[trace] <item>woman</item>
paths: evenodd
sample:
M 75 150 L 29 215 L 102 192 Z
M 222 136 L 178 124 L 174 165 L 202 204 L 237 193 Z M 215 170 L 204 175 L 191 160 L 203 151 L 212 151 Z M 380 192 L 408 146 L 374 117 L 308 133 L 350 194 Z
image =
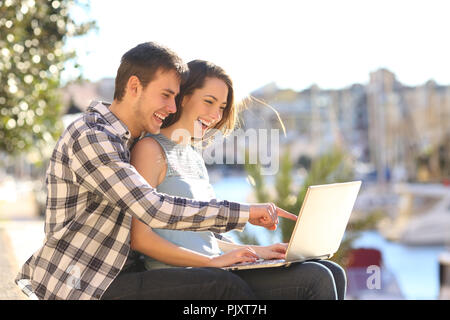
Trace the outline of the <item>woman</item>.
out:
M 237 115 L 234 99 L 232 82 L 224 70 L 210 62 L 196 60 L 188 63 L 190 71 L 188 79 L 181 86 L 177 101 L 177 112 L 168 116 L 160 115 L 164 122 L 159 135 L 149 135 L 137 142 L 131 153 L 131 162 L 143 177 L 160 192 L 200 200 L 209 200 L 215 198 L 202 157 L 192 146 L 193 142 L 203 140 L 207 131 L 221 130 L 225 134 L 233 130 Z M 150 269 L 174 267 L 222 267 L 241 262 L 252 262 L 259 258 L 268 259 L 284 258 L 288 244 L 280 243 L 268 246 L 248 246 L 238 245 L 212 232 L 196 232 L 161 229 L 153 229 L 133 218 L 131 237 L 131 248 L 145 255 L 145 268 Z M 258 298 L 301 299 L 305 298 L 334 299 L 344 299 L 346 285 L 345 274 L 341 267 L 329 261 L 295 263 L 288 268 L 275 268 L 232 271 L 247 282 Z

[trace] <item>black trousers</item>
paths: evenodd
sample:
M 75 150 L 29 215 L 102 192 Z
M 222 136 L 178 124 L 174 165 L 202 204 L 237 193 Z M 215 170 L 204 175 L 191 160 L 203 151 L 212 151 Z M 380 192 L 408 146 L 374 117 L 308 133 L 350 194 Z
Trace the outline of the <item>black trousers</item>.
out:
M 267 268 L 248 270 L 228 271 L 217 268 L 186 268 L 178 267 L 162 269 L 145 270 L 142 265 L 137 265 L 120 273 L 105 292 L 101 299 L 107 300 L 114 299 L 130 299 L 137 300 L 141 299 L 156 300 L 233 300 L 276 299 L 290 300 L 299 299 L 344 299 L 346 287 L 346 278 L 344 270 L 338 265 L 330 261 L 319 260 L 295 263 L 288 267 Z

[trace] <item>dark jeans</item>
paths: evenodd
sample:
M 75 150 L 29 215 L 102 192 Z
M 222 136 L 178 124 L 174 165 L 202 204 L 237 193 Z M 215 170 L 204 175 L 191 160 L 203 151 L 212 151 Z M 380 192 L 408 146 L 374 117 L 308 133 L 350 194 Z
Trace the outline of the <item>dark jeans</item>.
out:
M 258 299 L 264 299 L 303 300 L 307 299 L 322 300 L 343 300 L 345 297 L 347 280 L 344 269 L 334 262 L 325 260 L 315 260 L 298 263 L 294 263 L 288 267 L 268 268 L 232 271 L 248 284 Z
M 346 278 L 344 270 L 338 265 L 329 261 L 321 260 L 295 263 L 288 267 L 269 268 L 235 271 L 231 272 L 216 268 L 174 268 L 146 270 L 140 265 L 120 273 L 102 296 L 103 300 L 118 299 L 141 299 L 164 300 L 177 299 L 196 300 L 200 299 L 211 300 L 269 299 L 341 299 L 345 298 Z

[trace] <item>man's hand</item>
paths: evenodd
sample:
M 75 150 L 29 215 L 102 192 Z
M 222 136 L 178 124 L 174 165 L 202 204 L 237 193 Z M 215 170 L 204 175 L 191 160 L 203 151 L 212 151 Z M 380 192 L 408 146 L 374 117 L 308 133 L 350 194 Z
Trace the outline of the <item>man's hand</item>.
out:
M 277 207 L 272 203 L 266 203 L 264 204 L 254 204 L 250 206 L 250 210 L 249 221 L 252 225 L 262 226 L 270 230 L 276 230 L 278 222 L 279 222 L 278 217 L 283 217 L 295 221 L 297 220 L 297 216 L 282 209 Z

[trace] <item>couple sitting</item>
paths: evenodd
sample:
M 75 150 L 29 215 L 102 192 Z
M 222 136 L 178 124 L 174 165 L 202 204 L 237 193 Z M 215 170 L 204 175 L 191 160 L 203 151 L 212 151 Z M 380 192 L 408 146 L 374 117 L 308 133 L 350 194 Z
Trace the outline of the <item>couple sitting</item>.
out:
M 266 246 L 248 246 L 235 244 L 218 234 L 232 229 L 242 229 L 246 221 L 274 230 L 279 216 L 295 219 L 293 215 L 271 204 L 249 205 L 216 200 L 202 157 L 192 145 L 204 141 L 207 130 L 233 131 L 237 115 L 234 103 L 232 82 L 223 69 L 209 62 L 198 60 L 188 62 L 186 73 L 180 59 L 171 50 L 153 43 L 144 43 L 126 52 L 117 73 L 113 104 L 93 103 L 84 116 L 68 127 L 55 148 L 47 174 L 48 194 L 46 221 L 46 243 L 25 264 L 16 281 L 24 291 L 43 299 L 304 299 L 344 299 L 347 281 L 343 269 L 333 262 L 320 260 L 295 263 L 287 268 L 274 268 L 228 271 L 219 268 L 242 262 L 250 262 L 260 258 L 269 259 L 284 258 L 287 245 L 282 243 Z

